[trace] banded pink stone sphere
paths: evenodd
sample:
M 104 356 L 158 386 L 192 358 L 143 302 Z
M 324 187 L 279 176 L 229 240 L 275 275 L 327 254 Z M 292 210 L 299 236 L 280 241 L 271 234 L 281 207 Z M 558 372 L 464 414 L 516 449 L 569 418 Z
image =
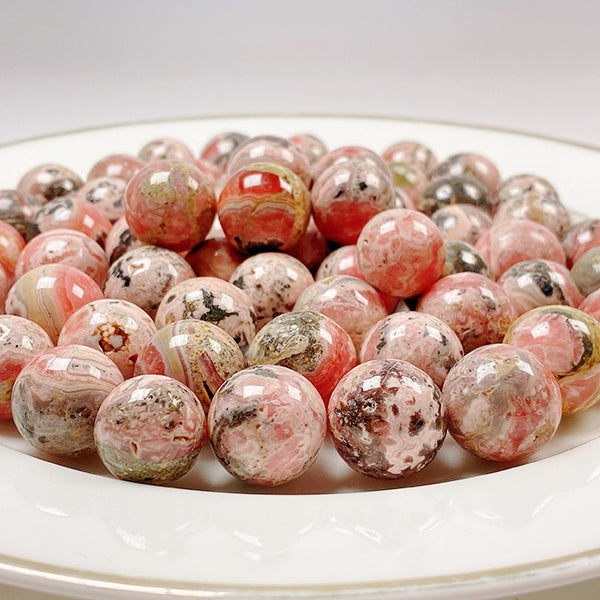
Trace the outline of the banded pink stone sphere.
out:
M 93 430 L 98 409 L 106 397 L 124 378 L 116 365 L 100 351 L 80 345 L 64 345 L 52 348 L 36 356 L 27 366 L 22 369 L 14 383 L 12 397 L 12 412 L 15 425 L 25 440 L 38 450 L 57 456 L 78 456 L 95 450 Z
M 211 181 L 198 169 L 192 164 L 180 161 L 161 160 L 153 162 L 142 168 L 132 177 L 127 187 L 125 197 L 125 216 L 133 234 L 140 240 L 146 243 L 163 247 L 179 252 L 190 250 L 205 239 L 213 223 L 216 212 L 216 199 Z
M 208 416 L 209 436 L 217 459 L 232 475 L 251 484 L 269 486 L 281 485 L 299 477 L 312 465 L 324 441 L 327 429 L 325 405 L 318 391 L 307 379 L 295 371 L 279 365 L 262 365 L 248 368 L 235 374 L 219 388 L 212 401 Z

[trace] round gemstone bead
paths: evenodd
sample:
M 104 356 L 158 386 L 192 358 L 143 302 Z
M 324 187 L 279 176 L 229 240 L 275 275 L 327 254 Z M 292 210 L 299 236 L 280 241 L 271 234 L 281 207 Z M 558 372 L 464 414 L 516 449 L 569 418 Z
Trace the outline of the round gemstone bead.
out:
M 232 475 L 251 484 L 267 486 L 281 485 L 299 477 L 311 466 L 323 444 L 327 432 L 326 410 L 320 394 L 308 380 L 297 372 L 278 365 L 260 365 L 245 369 L 235 374 L 220 387 L 213 399 L 208 416 L 209 435 L 216 457 Z
M 561 420 L 561 397 L 557 382 L 549 369 L 530 352 L 509 344 L 493 344 L 473 350 L 459 361 L 447 376 L 443 389 L 442 400 L 450 434 L 463 448 L 481 458 L 494 461 L 521 461 L 535 453 L 553 437 Z

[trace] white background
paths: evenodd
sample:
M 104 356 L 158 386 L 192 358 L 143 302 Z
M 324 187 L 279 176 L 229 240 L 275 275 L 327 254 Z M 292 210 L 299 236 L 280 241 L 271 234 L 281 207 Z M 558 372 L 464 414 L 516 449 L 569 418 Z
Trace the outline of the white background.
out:
M 438 119 L 512 128 L 560 137 L 594 145 L 600 145 L 600 3 L 593 0 L 407 1 L 264 0 L 215 2 L 172 0 L 168 2 L 32 0 L 16 2 L 0 1 L 0 143 L 63 130 L 136 120 L 230 113 L 305 112 L 394 115 Z M 523 599 L 598 598 L 600 583 L 587 583 L 566 592 L 519 597 Z M 1 600 L 40 600 L 50 598 L 0 586 Z

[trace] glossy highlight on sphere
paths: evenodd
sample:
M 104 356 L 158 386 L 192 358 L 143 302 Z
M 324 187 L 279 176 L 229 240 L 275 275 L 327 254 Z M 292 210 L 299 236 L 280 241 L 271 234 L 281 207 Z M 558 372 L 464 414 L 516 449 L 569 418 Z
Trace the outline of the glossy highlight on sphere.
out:
M 277 365 L 261 365 L 247 368 L 231 377 L 218 391 L 213 398 L 208 416 L 209 436 L 217 459 L 232 475 L 251 484 L 269 486 L 281 485 L 299 477 L 312 465 L 324 441 L 327 429 L 326 412 L 322 398 L 315 388 L 305 377 L 285 367 Z
M 450 326 L 460 339 L 465 353 L 485 344 L 501 343 L 512 322 L 517 318 L 517 312 L 511 301 L 500 285 L 477 273 L 458 273 L 441 278 L 422 295 L 417 306 L 417 310 L 434 315 Z
M 217 390 L 224 381 L 246 366 L 243 354 L 234 340 L 225 330 L 210 323 L 194 319 L 177 320 L 165 326 L 155 333 L 140 350 L 135 367 L 135 375 L 148 374 L 165 375 L 176 379 L 191 389 L 200 401 L 204 410 L 208 412 L 211 400 Z
M 123 379 L 119 370 L 113 362 L 99 351 L 80 345 L 65 345 L 50 349 L 36 356 L 19 374 L 14 384 L 12 398 L 13 419 L 22 437 L 38 450 L 57 456 L 77 456 L 95 450 L 93 430 L 98 409 L 105 398 Z
M 534 309 L 527 312 L 514 322 L 506 334 L 504 342 L 528 350 L 538 358 L 556 376 L 562 396 L 562 405 L 563 415 L 585 410 L 600 400 L 600 324 L 586 313 L 572 307 L 564 306 L 549 306 Z
M 445 249 L 443 239 L 438 229 L 430 219 L 419 212 L 407 209 L 393 209 L 381 213 L 372 218 L 364 227 L 357 242 L 357 256 L 360 269 L 366 281 L 381 291 L 393 296 L 404 298 L 412 297 L 428 289 L 441 275 L 445 260 Z
M 0 420 L 12 418 L 11 405 L 11 398 L 14 381 L 22 369 L 37 355 L 53 347 L 52 341 L 46 332 L 38 325 L 32 321 L 18 316 L 0 314 Z
M 491 344 L 468 353 L 450 372 L 443 387 L 442 399 L 451 435 L 466 450 L 484 459 L 495 461 L 517 461 L 525 459 L 535 453 L 553 437 L 561 420 L 561 397 L 558 385 L 550 370 L 529 351 L 508 344 Z
M 326 404 L 340 378 L 358 363 L 357 353 L 352 340 L 348 333 L 334 321 L 325 315 L 310 311 L 300 311 L 279 315 L 259 331 L 248 349 L 247 358 L 249 366 L 264 364 L 277 364 L 291 369 L 305 376 L 317 389 Z
M 153 320 L 144 310 L 130 302 L 120 299 L 101 299 L 89 303 L 83 306 L 70 316 L 62 328 L 58 340 L 58 345 L 75 344 L 83 345 L 102 352 L 116 364 L 125 379 L 132 377 L 138 356 L 142 349 L 156 330 Z
M 191 249 L 204 240 L 212 225 L 216 212 L 216 199 L 211 181 L 198 169 L 192 164 L 179 161 L 160 160 L 151 163 L 139 170 L 132 178 L 127 186 L 125 198 L 125 216 L 133 234 L 141 241 L 180 252 Z
M 80 270 L 70 266 L 61 264 L 51 264 L 37 267 L 29 271 L 19 278 L 10 290 L 5 303 L 5 312 L 23 317 L 32 320 L 41 326 L 55 343 L 64 324 L 71 315 L 80 307 L 90 302 L 104 297 L 102 291 L 93 279 Z
M 408 361 L 429 375 L 437 386 L 441 388 L 449 371 L 464 354 L 460 340 L 448 325 L 433 315 L 412 311 L 391 314 L 379 322 L 369 330 L 360 348 L 360 363 L 376 359 L 396 359 Z
M 311 212 L 310 195 L 305 185 L 297 175 L 285 167 L 272 163 L 255 163 L 244 167 L 230 176 L 220 194 L 218 204 L 218 217 L 227 238 L 238 250 L 245 252 L 255 252 L 269 250 L 287 251 L 293 248 L 307 228 Z
M 368 330 L 381 319 L 387 316 L 388 312 L 377 290 L 366 282 L 355 277 L 341 275 L 326 278 L 318 281 L 306 288 L 297 301 L 293 311 L 312 311 L 323 314 L 331 318 L 349 334 L 358 350 Z
M 155 321 L 159 329 L 173 322 L 188 319 L 196 319 L 209 322 L 225 330 L 235 341 L 244 353 L 247 349 L 256 332 L 256 314 L 250 299 L 242 290 L 230 283 L 213 277 L 200 277 L 187 280 L 174 287 L 166 294 L 157 311 Z
M 124 480 L 158 484 L 175 480 L 187 473 L 192 467 L 206 438 L 206 422 L 205 415 L 197 399 L 190 389 L 174 379 L 160 375 L 142 375 L 128 380 L 114 389 L 105 400 L 99 410 L 94 428 L 94 435 L 99 455 L 105 465 L 114 476 Z
M 344 376 L 332 394 L 328 408 L 328 420 L 335 447 L 339 454 L 350 467 L 367 476 L 385 479 L 397 479 L 420 471 L 432 461 L 442 444 L 446 434 L 446 424 L 440 400 L 441 392 L 428 375 L 410 363 L 400 360 L 389 359 L 368 361 L 357 366 Z

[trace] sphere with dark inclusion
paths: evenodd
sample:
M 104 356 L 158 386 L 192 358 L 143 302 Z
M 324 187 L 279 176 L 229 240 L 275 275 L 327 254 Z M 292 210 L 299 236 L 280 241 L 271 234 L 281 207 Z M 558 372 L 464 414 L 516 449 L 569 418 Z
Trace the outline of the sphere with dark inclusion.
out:
M 525 349 L 537 357 L 556 377 L 562 397 L 562 413 L 568 414 L 582 411 L 597 403 L 600 398 L 600 324 L 593 317 L 578 309 L 566 306 L 548 306 L 533 309 L 525 313 L 515 321 L 507 332 L 504 342 Z
M 574 264 L 571 270 L 571 274 L 580 291 L 586 296 L 600 288 L 600 247 L 596 246 L 591 248 L 581 255 Z
M 452 155 L 438 164 L 431 174 L 431 180 L 434 181 L 441 178 L 451 176 L 463 176 L 465 175 L 473 177 L 482 183 L 487 189 L 489 194 L 493 195 L 496 191 L 500 182 L 500 174 L 497 167 L 490 159 L 483 155 L 471 152 L 465 152 Z
M 450 434 L 463 448 L 481 458 L 494 461 L 518 461 L 523 460 L 535 453 L 553 437 L 561 420 L 561 397 L 558 385 L 551 371 L 529 351 L 509 344 L 492 344 L 474 350 L 463 357 L 448 374 L 443 389 L 442 398 Z
M 343 375 L 358 363 L 357 354 L 351 336 L 334 321 L 325 315 L 310 311 L 299 311 L 280 315 L 275 318 L 259 331 L 248 349 L 247 358 L 249 365 L 268 364 L 276 364 L 287 367 L 305 376 L 318 390 L 326 404 L 333 390 Z
M 31 169 L 23 175 L 17 185 L 17 190 L 37 196 L 44 203 L 53 199 L 70 195 L 77 191 L 83 185 L 83 181 L 79 175 L 69 168 L 63 165 L 55 163 L 48 163 L 37 166 Z
M 555 262 L 541 259 L 523 261 L 514 265 L 497 280 L 511 300 L 520 315 L 536 307 L 547 305 L 562 305 L 578 307 L 583 298 L 574 279 L 569 271 L 565 266 Z
M 94 435 L 98 452 L 104 464 L 113 475 L 123 480 L 159 484 L 175 480 L 187 473 L 192 468 L 206 437 L 206 420 L 204 412 L 198 400 L 191 390 L 178 381 L 162 375 L 142 375 L 128 380 L 112 390 L 100 407 L 94 428 Z
M 434 459 L 446 435 L 446 422 L 442 410 L 440 390 L 426 373 L 406 361 L 390 359 L 380 359 L 365 362 L 355 367 L 344 376 L 332 394 L 328 408 L 329 429 L 337 452 L 351 468 L 367 476 L 384 479 L 397 479 L 420 471 Z
M 488 278 L 492 278 L 492 274 L 486 261 L 474 247 L 467 243 L 459 241 L 450 240 L 446 240 L 444 244 L 446 252 L 446 257 L 441 276 L 443 277 L 452 274 L 466 272 L 473 272 L 478 273 Z
M 316 225 L 326 238 L 341 244 L 355 244 L 364 226 L 372 217 L 381 212 L 395 207 L 392 181 L 378 166 L 363 160 L 354 159 L 333 165 L 324 171 L 316 180 L 312 190 L 312 211 Z
M 0 220 L 13 226 L 21 233 L 27 242 L 40 232 L 36 225 L 32 222 L 39 209 L 42 205 L 42 201 L 38 197 L 31 194 L 14 189 L 5 189 L 0 191 Z
M 430 216 L 436 211 L 441 208 L 453 204 L 468 204 L 476 206 L 491 214 L 492 206 L 488 192 L 484 185 L 474 178 L 469 176 L 448 176 L 432 182 L 423 193 L 417 203 L 417 209 L 422 212 Z
M 231 155 L 236 149 L 240 145 L 248 140 L 249 136 L 239 132 L 231 131 L 227 131 L 216 134 L 208 140 L 200 151 L 200 158 L 206 160 L 215 165 L 220 172 L 224 173 Z
M 314 386 L 304 377 L 295 371 L 279 365 L 259 365 L 242 370 L 235 374 L 222 385 L 214 396 L 208 415 L 209 435 L 216 457 L 231 474 L 251 484 L 269 486 L 281 485 L 302 475 L 314 462 L 326 436 L 326 411 L 322 398 Z
M 244 356 L 233 338 L 223 329 L 205 321 L 193 319 L 174 321 L 162 328 L 148 339 L 146 344 L 140 349 L 135 366 L 135 375 L 156 374 L 165 375 L 176 379 L 190 388 L 201 402 L 203 408 L 207 413 L 212 398 L 222 383 L 231 376 L 245 367 Z
M 95 447 L 93 431 L 94 423 L 99 407 L 109 393 L 123 380 L 123 376 L 115 364 L 100 351 L 80 345 L 63 345 L 45 351 L 34 358 L 18 375 L 13 386 L 12 401 L 13 420 L 24 439 L 37 449 L 53 455 L 64 456 L 76 456 L 93 451 Z

